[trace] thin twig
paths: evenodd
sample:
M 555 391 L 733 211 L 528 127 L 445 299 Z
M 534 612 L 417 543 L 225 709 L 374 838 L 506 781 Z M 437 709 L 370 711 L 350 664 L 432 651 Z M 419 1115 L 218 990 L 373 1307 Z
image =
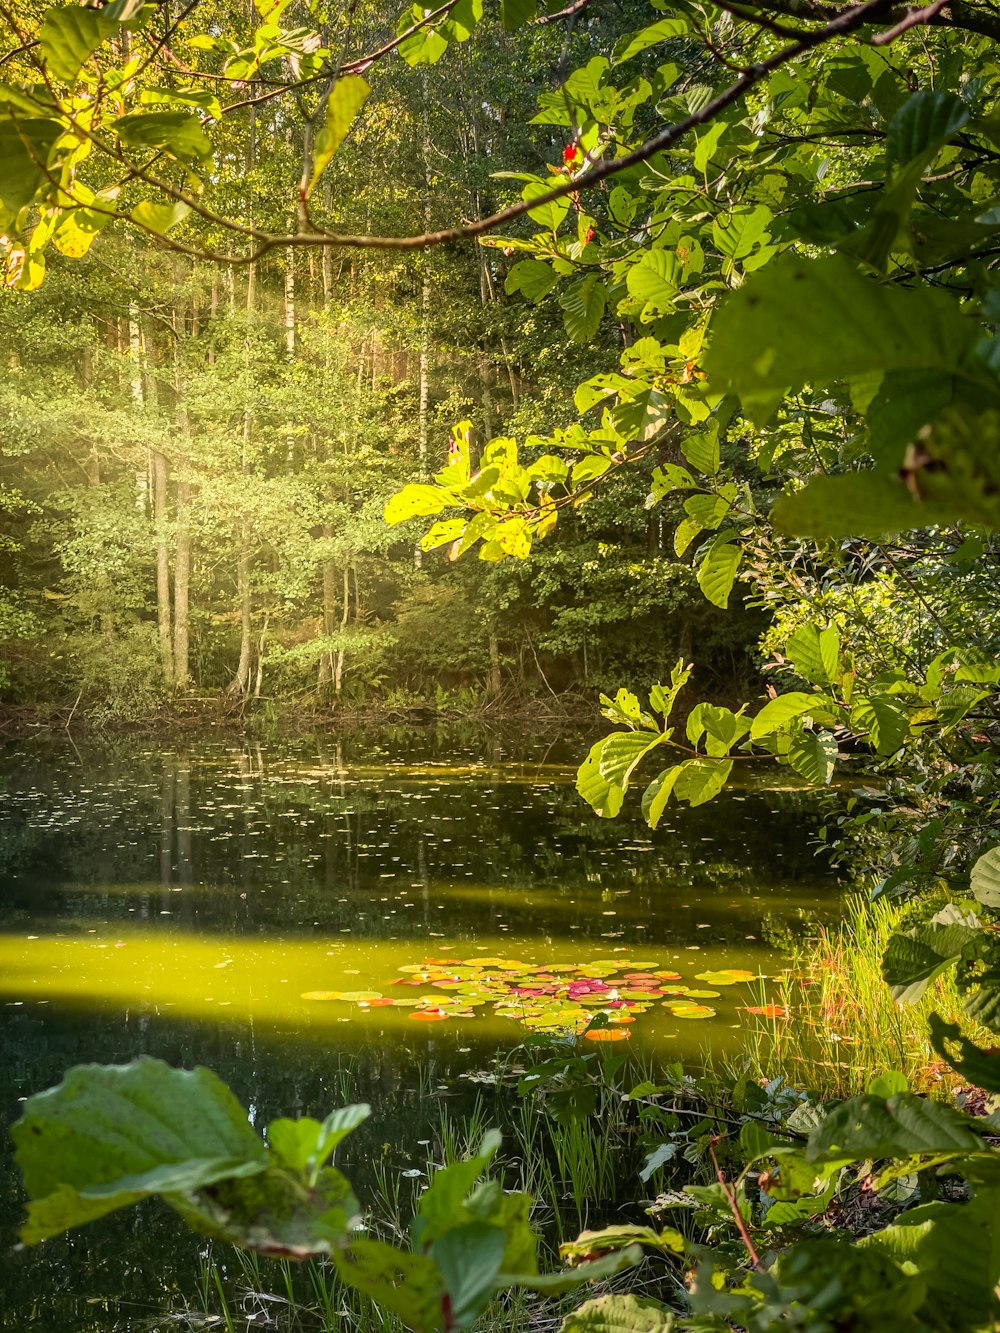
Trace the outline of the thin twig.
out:
M 758 1254 L 751 1239 L 738 1205 L 735 1195 L 728 1184 L 718 1162 L 714 1147 L 717 1137 L 709 1140 L 709 1152 L 716 1171 L 717 1179 L 723 1190 L 741 1238 L 749 1256 L 753 1267 L 757 1272 L 764 1271 Z

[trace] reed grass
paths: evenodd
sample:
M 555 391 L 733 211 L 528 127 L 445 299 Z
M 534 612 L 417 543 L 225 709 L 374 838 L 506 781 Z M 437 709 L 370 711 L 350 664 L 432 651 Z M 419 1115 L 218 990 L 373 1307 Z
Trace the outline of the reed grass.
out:
M 897 1070 L 905 1075 L 911 1090 L 946 1099 L 960 1080 L 932 1049 L 927 1018 L 933 1011 L 958 1024 L 973 1040 L 993 1044 L 989 1034 L 968 1020 L 950 972 L 931 984 L 919 1004 L 897 1005 L 881 975 L 881 959 L 892 934 L 905 924 L 911 909 L 882 899 L 873 903 L 857 896 L 848 901 L 843 920 L 831 929 L 819 926 L 811 937 L 794 946 L 787 968 L 775 981 L 763 987 L 757 1005 L 777 1005 L 787 1010 L 787 1017 L 754 1018 L 748 1028 L 743 1067 L 758 1070 L 763 1078 L 782 1077 L 787 1085 L 803 1088 L 823 1099 L 844 1098 L 863 1093 L 876 1077 Z

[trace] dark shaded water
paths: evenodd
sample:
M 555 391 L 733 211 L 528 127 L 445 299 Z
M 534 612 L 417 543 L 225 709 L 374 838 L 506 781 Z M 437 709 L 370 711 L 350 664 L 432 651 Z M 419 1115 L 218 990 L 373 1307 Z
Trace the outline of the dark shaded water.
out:
M 302 997 L 317 990 L 386 992 L 403 967 L 429 958 L 499 957 L 537 964 L 628 960 L 677 970 L 686 982 L 705 969 L 736 967 L 768 974 L 780 961 L 775 939 L 806 915 L 823 915 L 837 889 L 815 852 L 816 800 L 798 789 L 735 788 L 704 808 L 676 810 L 654 835 L 637 820 L 596 820 L 573 792 L 573 770 L 586 745 L 476 732 L 398 729 L 372 734 L 270 743 L 22 747 L 5 753 L 0 829 L 0 1114 L 8 1125 L 24 1096 L 58 1081 L 66 1066 L 83 1061 L 124 1061 L 142 1053 L 216 1069 L 263 1123 L 279 1114 L 321 1113 L 346 1100 L 370 1100 L 376 1112 L 354 1153 L 388 1142 L 405 1154 L 434 1096 L 499 1046 L 513 1047 L 526 1036 L 522 1025 L 479 1007 L 474 1018 L 413 1024 L 412 1009 L 317 1002 Z M 21 1204 L 5 1135 L 2 1172 L 0 1307 L 4 1327 L 73 1330 L 140 1327 L 154 1310 L 190 1300 L 198 1245 L 165 1210 L 151 1207 L 98 1223 L 32 1252 L 11 1251 Z M 739 1045 L 750 997 L 746 987 L 726 987 L 706 1022 L 683 1022 L 658 1004 L 638 1017 L 627 1045 L 654 1059 L 691 1057 L 705 1045 Z

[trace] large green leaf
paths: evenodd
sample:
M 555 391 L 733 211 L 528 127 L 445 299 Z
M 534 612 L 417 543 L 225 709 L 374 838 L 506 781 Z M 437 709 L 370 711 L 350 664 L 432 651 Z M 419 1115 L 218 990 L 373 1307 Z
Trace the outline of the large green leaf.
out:
M 735 534 L 723 531 L 711 544 L 699 565 L 697 577 L 699 585 L 707 600 L 722 609 L 727 609 L 730 595 L 743 557 L 743 548 L 734 538 Z
M 927 1311 L 937 1325 L 944 1313 L 947 1328 L 970 1329 L 993 1328 L 1000 1315 L 1000 1198 L 996 1189 L 985 1189 L 966 1204 L 937 1202 L 921 1205 L 901 1215 L 893 1225 L 860 1240 L 861 1247 L 881 1251 L 899 1263 L 911 1265 L 922 1277 L 928 1286 Z
M 928 287 L 906 289 L 864 278 L 849 260 L 838 256 L 813 259 L 787 253 L 756 274 L 724 304 L 713 324 L 713 338 L 704 362 L 713 388 L 737 393 L 757 421 L 765 421 L 787 389 L 809 384 L 821 388 L 852 377 L 892 369 L 957 369 L 968 355 L 979 333 L 974 322 L 963 314 L 953 299 Z
M 565 1317 L 559 1333 L 668 1333 L 675 1327 L 675 1315 L 668 1308 L 657 1301 L 627 1293 L 599 1297 L 586 1302 Z
M 839 748 L 835 738 L 831 733 L 800 729 L 793 733 L 786 757 L 792 768 L 812 783 L 828 785 L 832 779 Z
M 945 1023 L 941 1016 L 934 1012 L 929 1018 L 932 1045 L 939 1056 L 948 1062 L 956 1072 L 974 1086 L 990 1093 L 1000 1093 L 1000 1052 L 983 1050 L 966 1038 L 957 1025 Z
M 906 1158 L 919 1154 L 966 1153 L 982 1151 L 984 1142 L 973 1119 L 945 1105 L 908 1093 L 900 1093 L 887 1100 L 871 1094 L 852 1098 L 832 1108 L 821 1124 L 810 1136 L 805 1152 L 806 1158 L 815 1163 L 843 1160 Z
M 889 125 L 886 138 L 886 145 L 890 156 L 896 163 L 905 164 L 916 158 L 933 154 L 969 123 L 970 113 L 968 105 L 959 97 L 946 91 L 925 89 L 914 94 L 896 112 Z
M 30 1201 L 22 1239 L 31 1244 L 151 1195 L 196 1191 L 228 1178 L 262 1173 L 268 1165 L 268 1151 L 248 1123 L 246 1113 L 226 1086 L 207 1069 L 177 1070 L 158 1060 L 143 1060 L 124 1066 L 81 1065 L 69 1071 L 59 1086 L 28 1098 L 22 1118 L 11 1129 Z
M 485 1308 L 493 1293 L 502 1264 L 505 1246 L 504 1232 L 497 1227 L 480 1222 L 473 1222 L 446 1232 L 430 1246 L 429 1254 L 440 1274 L 450 1300 L 450 1320 L 456 1328 L 468 1327 Z
M 952 515 L 947 507 L 913 493 L 898 475 L 886 476 L 869 472 L 857 472 L 837 476 L 821 475 L 811 479 L 806 487 L 794 493 L 780 496 L 772 507 L 771 518 L 777 528 L 793 535 L 813 537 L 818 540 L 851 536 L 882 537 L 888 534 L 952 521 Z
M 824 696 L 814 695 L 798 691 L 793 691 L 770 700 L 753 719 L 750 732 L 751 739 L 756 741 L 773 732 L 782 730 L 787 723 L 808 713 L 824 700 Z
M 950 904 L 924 924 L 896 933 L 891 937 L 882 960 L 883 976 L 894 998 L 901 1003 L 913 1003 L 921 997 L 930 981 L 963 958 L 968 951 L 975 951 L 982 941 L 982 931 L 978 920 L 973 913 L 964 913 Z
M 54 144 L 64 132 L 64 127 L 58 121 L 37 117 L 20 117 L 16 119 L 0 116 L 0 200 L 7 209 L 15 213 L 32 202 L 46 178 L 45 167 Z
M 971 873 L 971 889 L 974 897 L 989 908 L 1000 910 L 1000 846 L 993 848 L 977 859 Z
M 484 1136 L 478 1153 L 435 1172 L 429 1187 L 421 1196 L 417 1214 L 411 1226 L 411 1237 L 415 1248 L 423 1248 L 456 1226 L 462 1226 L 477 1219 L 468 1209 L 468 1198 L 476 1183 L 483 1174 L 501 1144 L 500 1132 L 492 1130 Z
M 327 102 L 324 125 L 316 135 L 313 150 L 312 172 L 306 193 L 308 197 L 321 175 L 340 147 L 347 135 L 355 118 L 371 92 L 370 86 L 362 76 L 353 74 L 341 74 Z
M 825 685 L 833 683 L 837 677 L 840 649 L 840 635 L 835 626 L 820 627 L 812 623 L 806 623 L 798 628 L 788 639 L 785 646 L 785 652 L 796 672 L 804 679 L 814 684 Z
M 363 1239 L 353 1242 L 347 1249 L 334 1252 L 333 1259 L 339 1277 L 347 1284 L 359 1290 L 379 1305 L 397 1314 L 414 1333 L 435 1333 L 447 1327 L 441 1299 L 446 1295 L 443 1280 L 433 1260 L 426 1255 L 406 1253 L 380 1240 Z
M 586 343 L 592 340 L 598 329 L 606 306 L 606 288 L 596 273 L 591 273 L 581 280 L 566 286 L 559 295 L 559 302 L 564 312 L 564 322 L 567 333 L 576 343 Z
M 297 1172 L 273 1166 L 248 1178 L 229 1177 L 199 1189 L 164 1193 L 164 1200 L 179 1212 L 193 1230 L 223 1241 L 269 1253 L 295 1258 L 333 1253 L 348 1237 L 360 1218 L 360 1206 L 349 1184 L 340 1172 L 330 1167 L 313 1172 L 309 1181 Z
M 511 295 L 519 291 L 529 300 L 535 302 L 540 301 L 559 281 L 558 276 L 550 264 L 538 259 L 525 259 L 512 266 L 506 277 L 504 286 L 506 294 Z
M 578 771 L 576 787 L 579 794 L 603 817 L 614 817 L 619 813 L 631 776 L 639 762 L 646 754 L 664 741 L 664 734 L 640 730 L 613 734 L 595 743 Z
M 892 755 L 901 748 L 909 732 L 909 719 L 906 711 L 894 697 L 877 695 L 867 699 L 855 699 L 851 712 L 851 725 L 855 731 L 867 736 L 878 754 L 884 756 Z
M 212 144 L 202 127 L 199 117 L 196 113 L 181 110 L 175 111 L 152 110 L 144 113 L 133 113 L 120 117 L 113 122 L 113 128 L 124 143 L 134 147 L 166 152 L 181 162 L 193 166 L 202 163 L 212 156 Z
M 104 9 L 88 8 L 73 4 L 62 6 L 50 6 L 45 12 L 39 35 L 39 49 L 49 74 L 66 85 L 74 85 L 83 66 L 102 42 L 116 33 L 120 26 L 119 20 L 109 15 Z

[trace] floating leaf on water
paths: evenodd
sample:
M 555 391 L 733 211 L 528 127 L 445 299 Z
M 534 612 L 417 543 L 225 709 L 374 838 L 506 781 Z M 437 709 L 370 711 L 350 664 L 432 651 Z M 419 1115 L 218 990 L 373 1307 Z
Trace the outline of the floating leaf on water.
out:
M 608 1042 L 624 1040 L 630 1037 L 630 1033 L 619 1028 L 609 1028 L 590 1029 L 584 1034 L 585 1039 L 597 1042 Z
M 418 1006 L 420 1002 L 414 999 L 394 999 L 390 1002 L 393 1007 L 402 1007 L 413 1008 Z
M 690 989 L 685 992 L 687 999 L 711 999 L 720 997 L 720 992 L 708 989 Z
M 627 1025 L 635 1022 L 635 1018 L 627 1012 L 623 1013 L 619 1012 L 609 1017 L 609 1023 L 613 1025 Z
M 391 1006 L 397 1002 L 385 997 L 384 997 L 367 1002 L 367 1007 L 371 1008 Z
M 771 1019 L 787 1017 L 788 1013 L 788 1009 L 784 1006 L 772 1004 L 761 1006 L 744 1006 L 745 1012 L 753 1015 L 762 1016 Z
M 655 972 L 654 974 L 657 979 L 665 981 L 675 981 L 681 979 L 681 974 L 674 971 L 664 970 Z
M 345 991 L 339 993 L 339 998 L 344 1001 L 356 1004 L 365 1003 L 369 1004 L 373 1001 L 383 999 L 382 993 L 377 991 L 360 991 Z
M 714 1017 L 717 1011 L 705 1005 L 693 1005 L 682 1009 L 676 1007 L 673 1011 L 675 1017 L 686 1019 L 704 1019 Z
M 300 998 L 311 1001 L 330 1001 L 342 999 L 341 993 L 334 991 L 309 991 L 301 994 Z
M 416 1011 L 408 1016 L 411 1021 L 442 1021 L 450 1016 L 441 1010 L 421 1009 Z
M 696 979 L 707 983 L 712 986 L 723 985 L 731 985 L 756 979 L 756 973 L 742 969 L 724 969 L 715 971 L 708 971 L 697 974 Z

